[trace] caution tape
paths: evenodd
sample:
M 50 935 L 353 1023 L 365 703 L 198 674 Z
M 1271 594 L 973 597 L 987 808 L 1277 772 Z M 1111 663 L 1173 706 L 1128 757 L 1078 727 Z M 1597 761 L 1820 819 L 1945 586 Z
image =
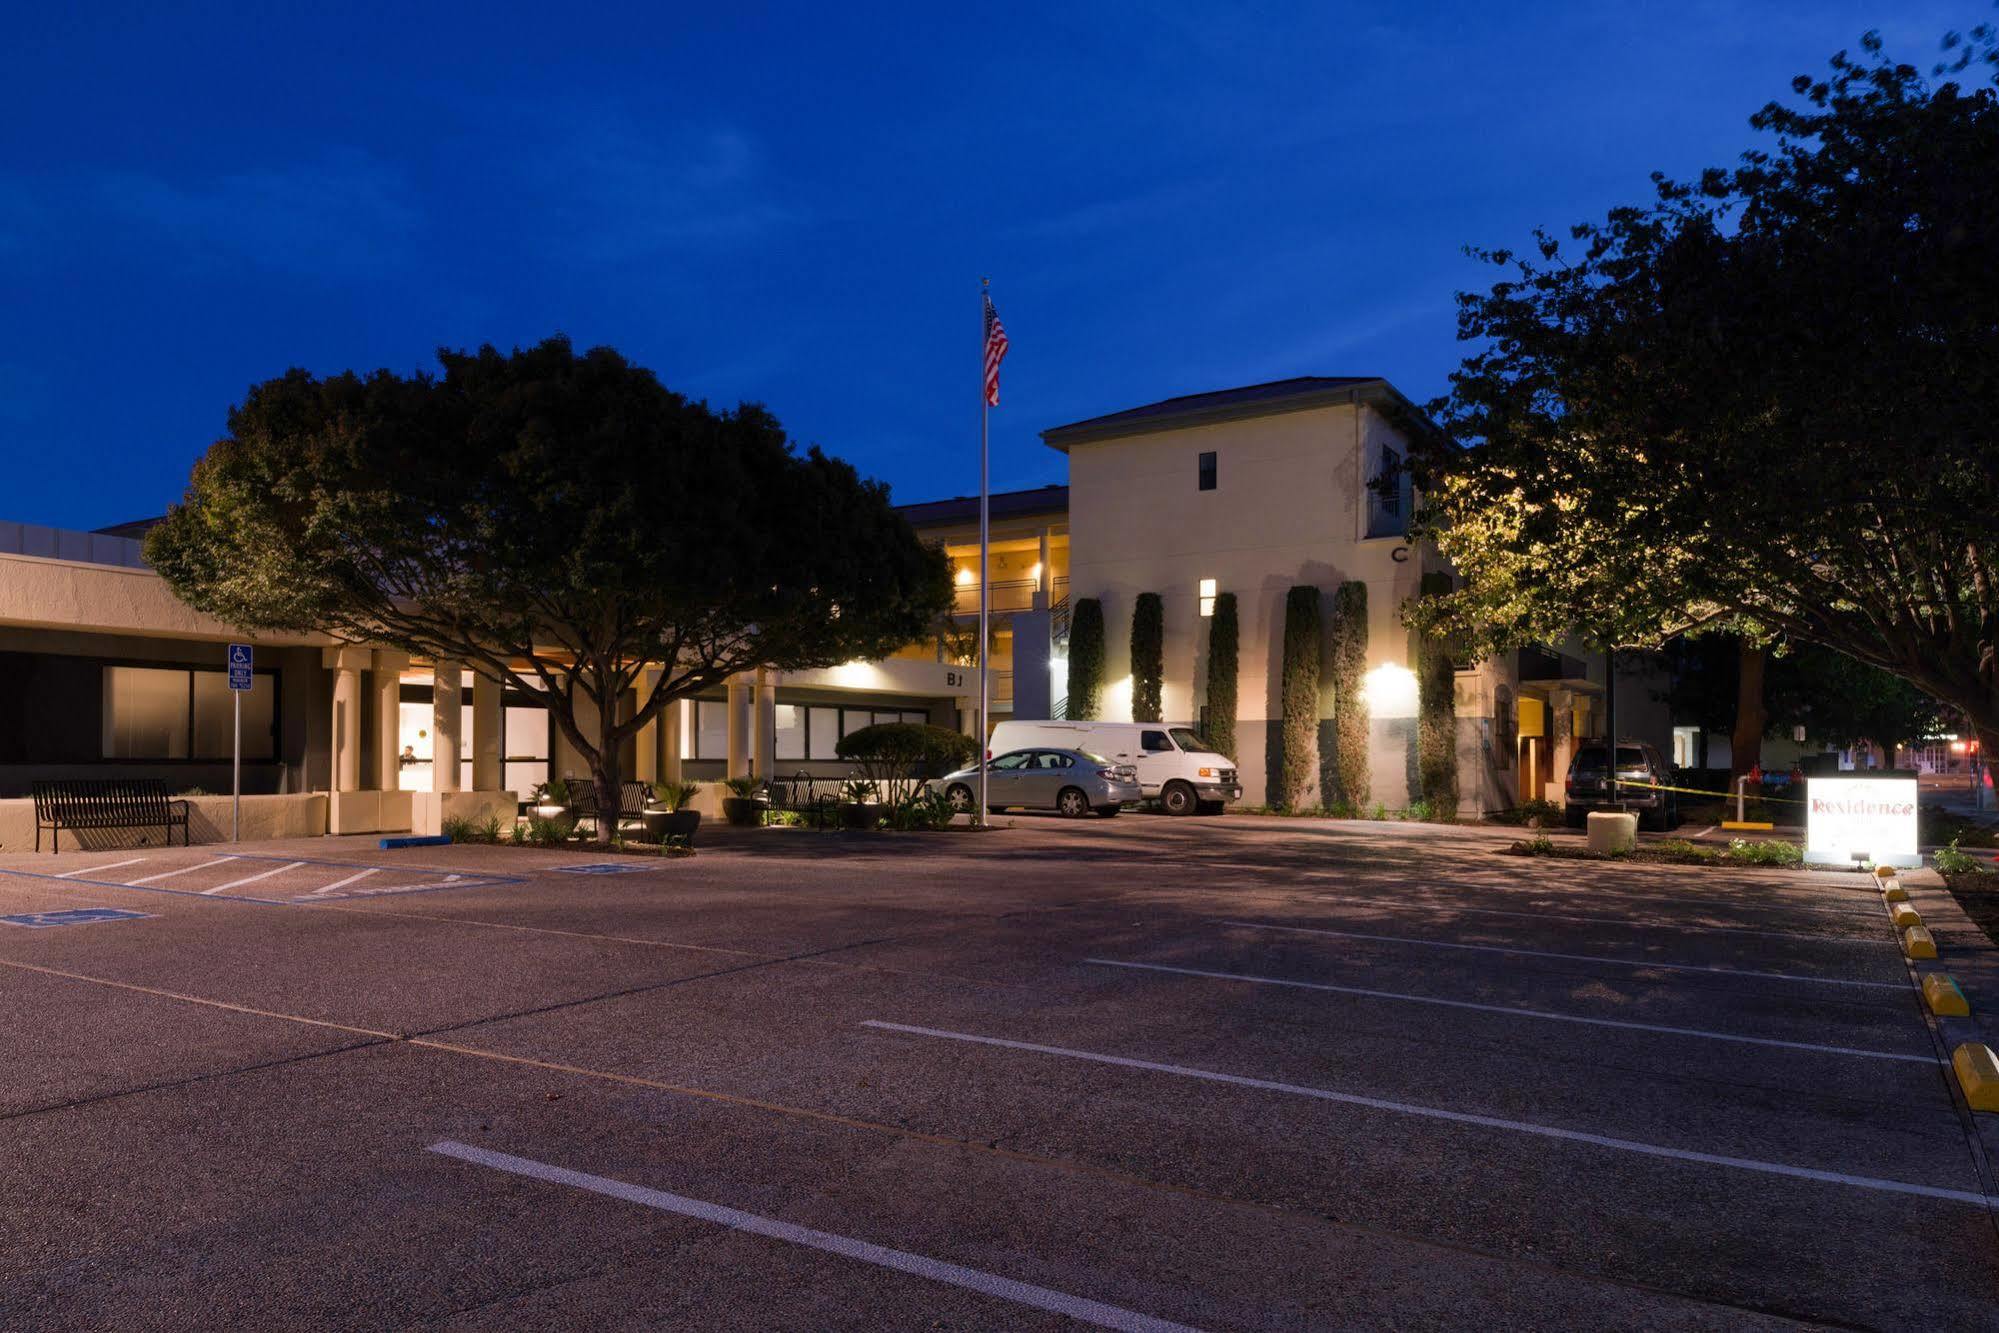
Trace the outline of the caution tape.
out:
M 1661 784 L 1642 783 L 1620 778 L 1616 780 L 1618 788 L 1633 788 L 1674 792 L 1712 797 L 1724 800 L 1736 800 L 1736 792 L 1714 792 Z M 1745 801 L 1761 801 L 1805 805 L 1806 801 L 1797 799 L 1744 793 Z

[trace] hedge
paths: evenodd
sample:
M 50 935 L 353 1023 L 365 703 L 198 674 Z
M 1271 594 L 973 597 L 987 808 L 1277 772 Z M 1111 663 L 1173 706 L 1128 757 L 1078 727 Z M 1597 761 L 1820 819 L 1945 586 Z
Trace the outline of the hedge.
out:
M 1163 654 L 1163 606 L 1158 593 L 1146 592 L 1138 595 L 1134 605 L 1131 631 L 1130 656 L 1133 681 L 1132 720 L 1136 722 L 1158 722 L 1162 720 Z
M 1318 714 L 1323 644 L 1319 589 L 1302 585 L 1291 588 L 1286 599 L 1281 677 L 1282 726 L 1279 804 L 1286 809 L 1300 809 L 1318 768 Z
M 1332 763 L 1328 766 L 1332 781 L 1326 802 L 1358 813 L 1370 800 L 1370 712 L 1364 691 L 1367 652 L 1369 643 L 1366 584 L 1358 581 L 1344 582 L 1335 592 L 1329 635 L 1334 709 L 1334 735 Z
M 1104 623 L 1100 600 L 1092 598 L 1077 600 L 1073 609 L 1069 644 L 1066 718 L 1086 720 L 1096 719 L 1100 708 L 1105 648 Z
M 938 778 L 970 763 L 978 750 L 978 742 L 960 732 L 925 724 L 905 723 L 880 723 L 858 729 L 836 740 L 835 753 L 842 760 L 858 765 L 864 778 L 874 783 L 891 805 L 899 804 L 914 792 L 925 779 Z
M 1434 818 L 1455 819 L 1458 805 L 1455 696 L 1455 673 L 1449 639 L 1444 635 L 1425 632 L 1418 637 L 1418 773 L 1421 798 L 1430 804 Z M 1450 592 L 1450 577 L 1440 571 L 1424 574 L 1420 585 L 1422 597 L 1440 596 Z
M 1216 752 L 1232 759 L 1236 758 L 1236 728 L 1238 705 L 1239 624 L 1236 595 L 1225 591 L 1215 598 L 1210 624 L 1207 669 L 1205 738 Z

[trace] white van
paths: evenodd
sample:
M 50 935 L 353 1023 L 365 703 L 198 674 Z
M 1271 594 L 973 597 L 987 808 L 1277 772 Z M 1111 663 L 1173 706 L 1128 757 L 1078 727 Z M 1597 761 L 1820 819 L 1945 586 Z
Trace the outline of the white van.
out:
M 1042 747 L 1081 750 L 1135 766 L 1144 797 L 1157 800 L 1169 814 L 1219 813 L 1226 801 L 1240 800 L 1242 793 L 1234 761 L 1208 749 L 1205 741 L 1188 726 L 1154 723 L 1048 720 L 1007 720 L 996 723 L 989 742 L 989 757 L 1027 748 Z

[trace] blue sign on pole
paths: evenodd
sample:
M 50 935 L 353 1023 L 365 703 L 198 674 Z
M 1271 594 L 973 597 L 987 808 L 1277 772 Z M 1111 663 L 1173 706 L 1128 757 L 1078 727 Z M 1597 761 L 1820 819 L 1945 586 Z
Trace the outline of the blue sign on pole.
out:
M 252 689 L 253 652 L 251 645 L 231 643 L 228 648 L 228 669 L 230 690 L 245 691 Z

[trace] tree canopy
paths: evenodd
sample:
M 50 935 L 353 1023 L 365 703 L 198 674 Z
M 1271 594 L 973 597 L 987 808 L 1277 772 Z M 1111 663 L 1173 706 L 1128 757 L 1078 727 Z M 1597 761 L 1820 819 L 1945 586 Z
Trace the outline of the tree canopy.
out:
M 619 746 L 667 704 L 759 666 L 804 670 L 889 653 L 922 633 L 951 601 L 945 556 L 921 542 L 890 506 L 885 488 L 815 448 L 799 453 L 770 413 L 753 404 L 722 412 L 683 397 L 606 347 L 578 354 L 559 336 L 522 351 L 439 352 L 442 374 L 346 373 L 320 379 L 300 369 L 253 387 L 195 470 L 185 497 L 147 537 L 146 558 L 186 603 L 248 629 L 314 631 L 462 663 L 522 689 L 537 689 L 615 808 Z M 629 711 L 616 706 L 649 664 L 665 668 Z
M 1999 742 L 1999 534 L 1993 512 L 1999 457 L 1999 99 L 1991 84 L 1999 53 L 1989 28 L 1946 41 L 1950 63 L 1924 75 L 1885 57 L 1876 36 L 1750 119 L 1771 141 L 1686 183 L 1655 176 L 1655 199 L 1572 229 L 1566 241 L 1538 232 L 1532 255 L 1475 251 L 1507 274 L 1488 291 L 1459 296 L 1459 336 L 1478 345 L 1430 413 L 1439 428 L 1416 449 L 1415 468 L 1427 495 L 1421 524 L 1466 579 L 1462 589 L 1419 609 L 1490 650 L 1577 631 L 1598 645 L 1654 646 L 1689 628 L 1722 627 L 1825 644 L 1964 710 L 1990 743 Z

